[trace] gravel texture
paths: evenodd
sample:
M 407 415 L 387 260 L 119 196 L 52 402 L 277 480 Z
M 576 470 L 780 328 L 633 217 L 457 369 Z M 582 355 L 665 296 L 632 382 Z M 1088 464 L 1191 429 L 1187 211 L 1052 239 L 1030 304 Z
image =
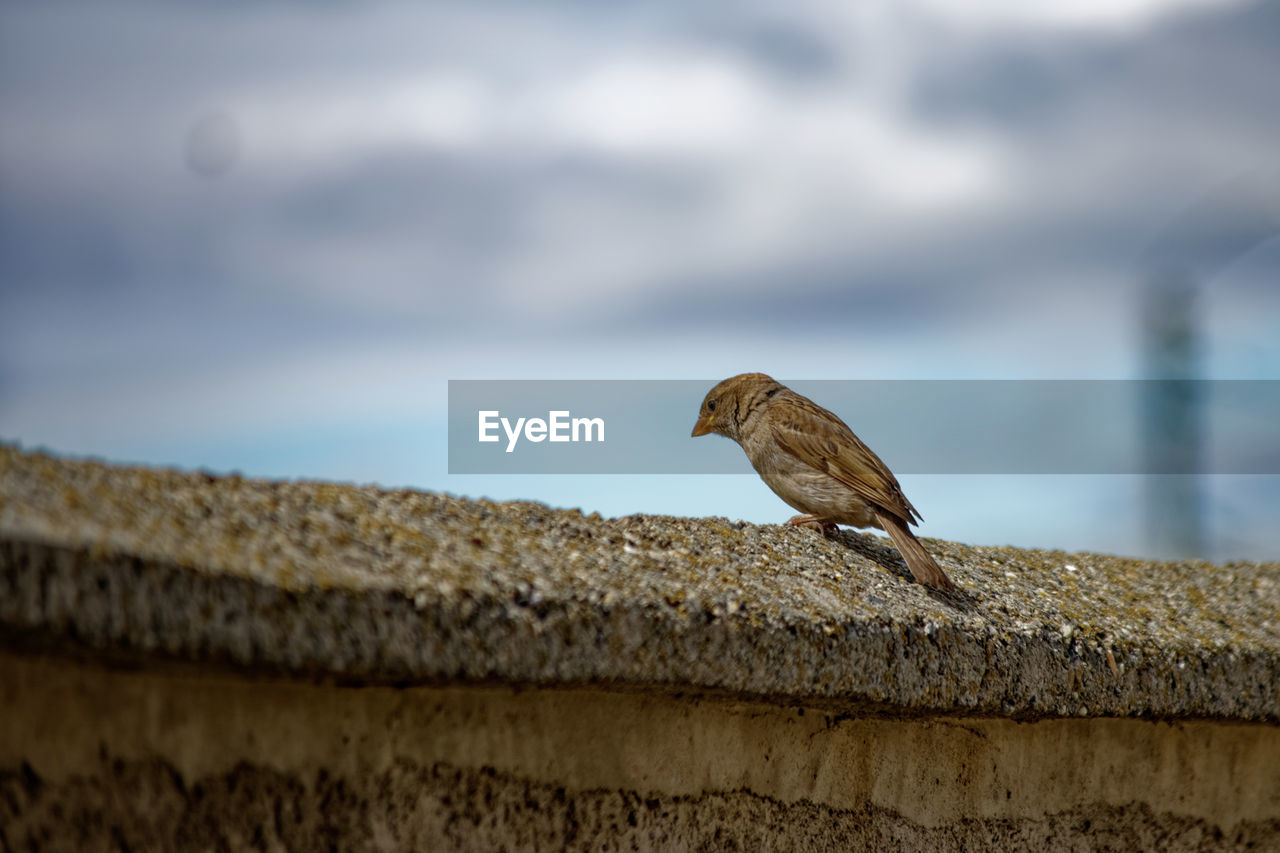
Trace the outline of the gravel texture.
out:
M 835 810 L 805 801 L 787 804 L 743 790 L 676 797 L 602 789 L 574 791 L 483 770 L 461 769 L 439 764 L 426 767 L 404 758 L 393 769 L 353 780 L 323 777 L 305 783 L 266 766 L 242 765 L 223 776 L 201 781 L 197 797 L 161 762 L 111 762 L 98 775 L 79 778 L 57 789 L 58 797 L 39 796 L 40 786 L 20 777 L 0 778 L 0 815 L 18 842 L 31 841 L 31 849 L 94 850 L 350 850 L 766 850 L 1094 851 L 1099 850 L 1221 851 L 1270 849 L 1278 837 L 1274 823 L 1248 822 L 1230 829 L 1229 834 L 1203 820 L 1155 815 L 1142 804 L 1078 807 L 1041 818 L 971 820 L 934 828 L 906 823 L 889 811 L 868 805 L 855 810 Z M 69 821 L 66 813 L 104 818 Z
M 847 530 L 828 540 L 811 531 L 710 518 L 639 516 L 609 519 L 527 502 L 493 503 L 438 494 L 318 482 L 275 482 L 68 460 L 0 445 L 0 638 L 10 645 L 39 644 L 90 653 L 208 662 L 359 683 L 499 682 L 545 686 L 575 685 L 719 692 L 891 714 L 964 713 L 1019 717 L 1116 715 L 1276 721 L 1280 716 L 1280 564 L 1151 562 L 1105 556 L 925 541 L 960 589 L 950 596 L 913 584 L 888 540 Z

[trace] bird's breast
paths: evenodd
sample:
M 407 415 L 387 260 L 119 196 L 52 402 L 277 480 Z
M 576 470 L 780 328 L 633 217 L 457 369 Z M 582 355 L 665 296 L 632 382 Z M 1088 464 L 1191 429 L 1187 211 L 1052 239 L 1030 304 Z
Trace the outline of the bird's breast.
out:
M 859 527 L 879 526 L 871 507 L 852 490 L 825 472 L 810 466 L 778 447 L 771 437 L 769 441 L 746 441 L 741 444 L 754 468 L 768 486 L 786 503 L 803 513 L 817 515 L 842 524 Z

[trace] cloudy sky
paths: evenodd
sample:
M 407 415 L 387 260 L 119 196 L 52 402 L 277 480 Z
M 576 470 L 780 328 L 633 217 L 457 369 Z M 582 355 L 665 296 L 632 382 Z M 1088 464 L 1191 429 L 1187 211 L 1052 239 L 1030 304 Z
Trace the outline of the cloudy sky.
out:
M 781 520 L 791 512 L 748 478 L 677 476 L 449 476 L 445 448 L 447 379 L 708 379 L 759 369 L 784 379 L 1124 379 L 1151 376 L 1140 333 L 1145 294 L 1171 280 L 1194 283 L 1200 376 L 1223 379 L 1280 379 L 1280 7 L 1267 3 L 1166 0 L 1016 4 L 946 0 L 800 1 L 783 7 L 764 3 L 65 3 L 0 5 L 0 438 L 64 453 L 280 477 L 322 477 L 544 501 L 617 515 L 637 511 Z M 1150 554 L 1141 477 L 908 476 L 903 486 L 927 519 L 923 534 L 970 541 Z M 1280 478 L 1233 476 L 1202 481 L 1209 556 L 1259 558 L 1280 552 Z

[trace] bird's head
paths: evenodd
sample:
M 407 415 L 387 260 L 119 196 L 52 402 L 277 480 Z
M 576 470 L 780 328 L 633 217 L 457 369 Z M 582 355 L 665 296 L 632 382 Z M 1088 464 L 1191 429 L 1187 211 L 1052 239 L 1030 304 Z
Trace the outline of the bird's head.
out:
M 719 383 L 709 391 L 702 402 L 697 421 L 692 431 L 692 437 L 715 433 L 740 441 L 740 429 L 747 419 L 756 409 L 784 387 L 772 378 L 762 373 L 746 373 L 734 376 Z

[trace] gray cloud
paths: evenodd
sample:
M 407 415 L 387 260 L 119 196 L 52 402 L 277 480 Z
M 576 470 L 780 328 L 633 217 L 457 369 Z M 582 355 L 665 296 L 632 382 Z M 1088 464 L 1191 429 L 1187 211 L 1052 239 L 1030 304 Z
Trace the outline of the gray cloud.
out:
M 209 385 L 203 419 L 272 391 L 252 376 L 279 376 L 312 401 L 299 410 L 342 413 L 342 395 L 377 387 L 368 417 L 389 417 L 397 399 L 426 395 L 410 376 L 571 375 L 707 374 L 741 364 L 813 376 L 1122 376 L 1140 370 L 1133 328 L 1139 290 L 1156 268 L 1181 267 L 1211 282 L 1207 313 L 1247 319 L 1207 346 L 1218 362 L 1275 376 L 1276 254 L 1265 251 L 1279 221 L 1280 9 L 1265 3 L 1118 2 L 1089 19 L 1077 4 L 815 3 L 777 4 L 304 5 L 292 4 L 6 4 L 0 14 L 0 285 L 0 431 L 63 423 L 75 409 L 128 431 L 125 409 L 91 402 L 117 394 L 181 431 L 185 422 L 165 407 L 186 375 Z M 231 159 L 226 134 L 197 132 L 214 115 L 236 128 Z M 405 351 L 426 362 L 419 375 L 394 368 Z M 327 382 L 335 362 L 361 366 Z

